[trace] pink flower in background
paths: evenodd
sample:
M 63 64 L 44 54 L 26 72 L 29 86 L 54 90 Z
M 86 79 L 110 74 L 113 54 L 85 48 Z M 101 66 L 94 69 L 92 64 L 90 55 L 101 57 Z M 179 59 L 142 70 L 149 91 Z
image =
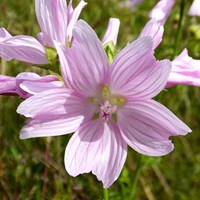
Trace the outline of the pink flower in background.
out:
M 38 75 L 34 73 L 26 72 L 24 72 L 19 74 L 15 77 L 11 77 L 2 75 L 0 75 L 0 95 L 17 95 L 25 99 L 35 94 L 51 89 L 58 88 L 62 88 L 63 86 L 63 82 L 59 80 L 56 76 L 52 75 L 41 77 Z
M 167 80 L 166 88 L 174 86 L 179 84 L 186 85 L 200 86 L 200 60 L 196 60 L 188 56 L 188 52 L 185 48 L 182 53 L 175 59 L 171 62 L 172 66 L 168 81 Z M 155 19 L 150 19 L 147 23 L 140 34 L 138 38 L 148 36 L 152 37 L 153 41 L 153 49 L 154 49 L 159 45 L 162 40 L 164 30 L 163 26 L 158 23 Z
M 152 19 L 148 21 L 141 32 L 138 38 L 141 38 L 147 36 L 151 37 L 153 41 L 153 49 L 156 49 L 158 45 L 162 42 L 163 32 L 164 34 L 164 29 L 162 25 L 160 25 L 160 24 L 157 20 L 153 19 Z
M 161 61 L 157 61 L 153 55 L 153 45 L 151 37 L 142 37 L 133 42 L 119 52 L 111 65 L 109 63 L 101 42 L 87 23 L 83 21 L 79 21 L 75 26 L 73 33 L 74 42 L 71 48 L 66 48 L 64 45 L 55 43 L 60 60 L 63 79 L 68 88 L 52 89 L 35 95 L 22 102 L 18 108 L 17 112 L 29 118 L 27 125 L 21 130 L 20 137 L 21 139 L 37 137 L 63 135 L 69 133 L 75 132 L 67 145 L 65 153 L 65 165 L 66 169 L 70 175 L 75 176 L 92 171 L 103 184 L 105 188 L 109 187 L 118 177 L 121 171 L 127 156 L 127 144 L 139 153 L 151 156 L 161 156 L 167 154 L 172 151 L 174 147 L 173 143 L 169 140 L 169 136 L 184 135 L 191 131 L 187 126 L 165 107 L 152 99 L 155 96 L 163 89 L 166 84 L 171 68 L 170 61 L 166 60 Z
M 74 10 L 72 4 L 72 0 L 71 0 L 67 8 L 66 0 L 35 0 L 35 6 L 37 19 L 40 26 L 42 32 L 38 34 L 38 40 L 30 36 L 21 35 L 12 37 L 5 29 L 1 29 L 0 34 L 0 55 L 3 59 L 8 60 L 14 59 L 35 64 L 48 64 L 48 60 L 46 55 L 45 46 L 54 47 L 53 41 L 61 42 L 63 45 L 67 45 L 67 43 L 71 41 L 73 27 L 77 20 L 79 16 L 81 11 L 86 4 L 83 0 L 79 4 Z M 7 37 L 3 37 L 6 33 Z
M 131 7 L 133 9 L 136 5 L 141 3 L 143 0 L 126 0 L 123 2 L 124 1 L 120 2 L 120 6 L 122 7 L 126 6 L 127 7 Z
M 200 60 L 196 60 L 188 56 L 188 52 L 187 49 L 184 49 L 180 55 L 175 58 L 172 62 L 172 69 L 167 83 L 166 87 L 171 87 L 180 84 L 187 85 L 200 86 Z
M 189 15 L 192 16 L 200 16 L 200 0 L 194 0 L 188 12 Z
M 162 25 L 164 25 L 173 7 L 175 3 L 175 0 L 160 0 L 151 11 L 149 14 L 150 18 L 155 19 Z
M 149 14 L 149 17 L 157 20 L 162 25 L 164 25 L 175 3 L 175 0 L 160 0 L 151 11 Z M 200 0 L 194 0 L 188 12 L 189 15 L 194 16 L 200 16 Z
M 117 42 L 117 40 L 119 29 L 120 23 L 119 19 L 115 18 L 110 18 L 107 29 L 105 33 L 104 37 L 102 41 L 103 46 L 104 45 L 109 42 L 112 41 L 115 46 Z

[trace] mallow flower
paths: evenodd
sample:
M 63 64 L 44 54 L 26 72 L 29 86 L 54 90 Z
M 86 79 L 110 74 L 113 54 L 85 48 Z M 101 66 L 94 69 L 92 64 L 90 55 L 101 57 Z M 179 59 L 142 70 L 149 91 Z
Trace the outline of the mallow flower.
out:
M 200 0 L 194 0 L 188 12 L 189 15 L 192 16 L 200 16 Z
M 162 25 L 164 25 L 175 3 L 175 0 L 160 0 L 150 12 L 149 15 L 151 19 L 155 19 Z
M 49 75 L 45 76 L 42 77 L 35 73 L 27 72 L 23 72 L 14 77 L 7 76 L 3 75 L 0 75 L 0 95 L 9 95 L 20 96 L 20 97 L 25 99 L 30 97 L 31 96 L 44 91 L 51 89 L 57 88 L 61 88 L 64 86 L 63 82 L 58 79 L 57 76 L 53 75 Z
M 78 18 L 82 9 L 83 9 L 86 4 L 83 0 L 81 0 L 77 7 L 73 10 L 72 4 L 72 0 L 70 1 L 68 7 L 66 1 L 67 0 L 35 0 L 35 7 L 36 15 L 41 31 L 37 36 L 37 39 L 30 36 L 22 35 L 16 36 L 12 36 L 3 28 L 0 29 L 0 57 L 6 60 L 14 59 L 30 63 L 37 64 L 48 64 L 49 62 L 47 53 L 48 47 L 54 48 L 54 40 L 68 46 L 71 41 L 72 37 L 72 29 Z
M 179 84 L 185 85 L 200 86 L 200 60 L 193 59 L 193 58 L 188 55 L 188 50 L 184 49 L 175 59 L 171 61 L 172 66 L 170 74 L 167 83 L 165 87 L 168 88 L 168 87 L 172 87 Z M 153 41 L 153 49 L 157 48 L 157 46 L 161 43 L 164 31 L 163 25 L 162 25 L 154 19 L 150 19 L 147 23 L 141 32 L 138 38 L 145 37 L 143 36 L 148 36 L 152 37 Z
M 149 15 L 149 17 L 158 20 L 160 24 L 164 25 L 171 11 L 174 6 L 175 2 L 175 0 L 160 0 L 150 12 Z M 194 0 L 190 8 L 189 7 L 188 15 L 193 16 L 200 16 L 200 0 Z
M 153 47 L 153 43 L 151 37 L 141 37 L 130 44 L 117 54 L 111 65 L 109 63 L 101 42 L 91 27 L 85 22 L 81 20 L 74 26 L 73 35 L 74 40 L 71 48 L 67 48 L 61 44 L 55 43 L 60 60 L 62 75 L 66 88 L 53 89 L 36 94 L 22 102 L 17 109 L 18 113 L 29 118 L 26 125 L 22 129 L 20 133 L 20 138 L 23 139 L 37 137 L 63 135 L 69 133 L 75 132 L 71 138 L 65 150 L 65 167 L 68 173 L 73 176 L 91 172 L 96 175 L 98 180 L 102 181 L 104 188 L 109 187 L 118 177 L 124 165 L 127 155 L 127 144 L 136 151 L 149 156 L 162 156 L 167 154 L 173 150 L 174 146 L 169 137 L 171 136 L 184 135 L 191 131 L 188 127 L 169 110 L 166 107 L 152 99 L 155 96 L 164 89 L 171 70 L 171 64 L 169 60 L 157 61 L 154 56 Z
M 170 87 L 180 84 L 185 85 L 200 86 L 200 60 L 196 60 L 189 56 L 188 54 L 188 50 L 186 49 L 184 49 L 172 62 L 172 67 L 170 75 L 166 85 L 167 88 Z

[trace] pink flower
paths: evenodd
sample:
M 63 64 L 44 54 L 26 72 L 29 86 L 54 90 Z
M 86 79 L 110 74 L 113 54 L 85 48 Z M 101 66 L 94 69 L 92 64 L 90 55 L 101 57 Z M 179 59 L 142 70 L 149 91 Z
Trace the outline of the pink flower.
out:
M 17 95 L 25 99 L 35 94 L 51 89 L 58 88 L 62 88 L 63 86 L 63 82 L 59 81 L 57 77 L 53 75 L 50 75 L 42 77 L 34 73 L 33 73 L 24 72 L 19 74 L 15 77 L 3 76 L 5 75 L 0 75 L 0 95 Z
M 191 85 L 196 86 L 200 86 L 200 60 L 196 60 L 188 56 L 188 52 L 187 49 L 184 49 L 180 55 L 175 58 L 172 62 L 172 68 L 166 87 L 170 87 L 174 86 L 178 84 Z
M 115 18 L 110 18 L 107 29 L 105 33 L 104 37 L 102 41 L 103 46 L 104 45 L 109 42 L 112 41 L 115 46 L 117 42 L 117 40 L 119 29 L 120 23 L 119 19 Z
M 149 14 L 150 18 L 155 19 L 162 25 L 164 25 L 173 7 L 175 3 L 175 0 L 160 0 L 156 5 L 151 11 Z
M 38 22 L 40 26 L 42 32 L 38 34 L 38 40 L 30 36 L 21 35 L 19 36 L 10 36 L 6 38 L 4 37 L 5 33 L 9 34 L 5 29 L 1 29 L 5 32 L 2 34 L 0 30 L 0 55 L 3 59 L 8 60 L 14 59 L 35 64 L 47 64 L 48 62 L 45 49 L 46 46 L 50 47 L 54 47 L 53 41 L 61 42 L 63 45 L 67 45 L 67 43 L 71 41 L 73 27 L 77 20 L 79 16 L 81 11 L 86 4 L 83 0 L 79 4 L 74 10 L 72 4 L 72 0 L 71 0 L 67 8 L 66 0 L 36 0 L 35 2 L 36 14 Z
M 161 24 L 157 21 L 158 20 L 152 19 L 148 21 L 141 32 L 138 38 L 141 38 L 147 36 L 151 37 L 153 40 L 153 49 L 156 49 L 158 45 L 162 42 L 162 39 L 164 31 L 163 25 L 159 25 Z
M 74 42 L 71 48 L 67 48 L 61 44 L 56 44 L 57 51 L 60 59 L 62 74 L 64 80 L 67 88 L 49 90 L 35 95 L 22 102 L 16 111 L 25 116 L 30 118 L 26 126 L 21 130 L 20 137 L 21 139 L 36 137 L 63 135 L 67 133 L 75 132 L 71 138 L 66 148 L 65 155 L 65 165 L 66 169 L 70 175 L 75 176 L 92 171 L 97 177 L 97 179 L 102 181 L 105 188 L 109 187 L 118 177 L 121 171 L 127 156 L 127 144 L 139 153 L 151 156 L 161 156 L 167 154 L 172 151 L 174 147 L 173 143 L 169 140 L 169 136 L 184 135 L 191 131 L 187 126 L 165 107 L 152 99 L 155 96 L 163 89 L 166 84 L 171 68 L 170 60 L 157 61 L 153 55 L 153 45 L 151 37 L 140 38 L 130 44 L 118 53 L 112 64 L 109 63 L 101 43 L 95 33 L 86 22 L 80 20 L 75 26 L 73 33 Z
M 164 25 L 175 3 L 175 0 L 160 0 L 156 5 L 151 11 L 149 14 L 150 18 L 156 19 L 162 25 Z M 194 16 L 200 16 L 200 0 L 194 0 L 188 12 L 189 15 Z
M 200 16 L 200 0 L 194 0 L 188 12 L 189 15 L 192 16 Z
M 124 2 L 120 2 L 120 7 L 124 7 L 125 6 L 133 8 L 138 4 L 139 4 L 144 0 L 127 0 Z

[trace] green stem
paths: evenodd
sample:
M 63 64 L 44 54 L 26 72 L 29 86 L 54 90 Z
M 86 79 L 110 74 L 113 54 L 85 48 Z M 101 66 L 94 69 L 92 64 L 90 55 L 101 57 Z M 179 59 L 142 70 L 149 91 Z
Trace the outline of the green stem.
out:
M 136 167 L 134 179 L 132 187 L 130 196 L 130 200 L 133 200 L 135 195 L 136 190 L 138 183 L 139 177 L 141 172 L 142 166 L 141 161 L 141 157 L 140 154 L 137 160 L 137 167 Z
M 71 199 L 72 195 L 72 178 L 69 174 L 68 177 L 68 186 L 67 184 L 68 198 L 66 199 L 71 200 L 72 198 Z
M 106 188 L 103 189 L 104 196 L 104 200 L 109 200 L 108 189 Z
M 182 28 L 184 15 L 185 1 L 186 0 L 182 0 L 180 4 L 180 19 L 179 17 L 178 27 L 175 35 L 174 46 L 174 50 L 173 57 L 174 59 L 177 55 L 177 48 L 179 44 L 180 41 Z

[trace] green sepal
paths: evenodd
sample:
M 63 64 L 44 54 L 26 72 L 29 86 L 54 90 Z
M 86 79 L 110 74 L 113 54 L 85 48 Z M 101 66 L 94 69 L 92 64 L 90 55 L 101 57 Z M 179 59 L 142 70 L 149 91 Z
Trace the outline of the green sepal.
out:
M 51 47 L 45 47 L 45 49 L 48 61 L 49 61 L 49 64 L 41 65 L 34 65 L 42 69 L 48 70 L 52 75 L 54 72 L 54 75 L 58 76 L 59 73 L 60 75 L 59 60 L 57 58 L 57 54 L 56 49 L 55 49 Z
M 55 48 L 49 47 L 46 46 L 45 48 L 47 57 L 49 62 L 51 65 L 55 65 L 57 61 L 57 52 Z
M 115 46 L 113 42 L 111 41 L 107 43 L 103 46 L 107 56 L 110 64 L 112 63 L 115 57 Z

